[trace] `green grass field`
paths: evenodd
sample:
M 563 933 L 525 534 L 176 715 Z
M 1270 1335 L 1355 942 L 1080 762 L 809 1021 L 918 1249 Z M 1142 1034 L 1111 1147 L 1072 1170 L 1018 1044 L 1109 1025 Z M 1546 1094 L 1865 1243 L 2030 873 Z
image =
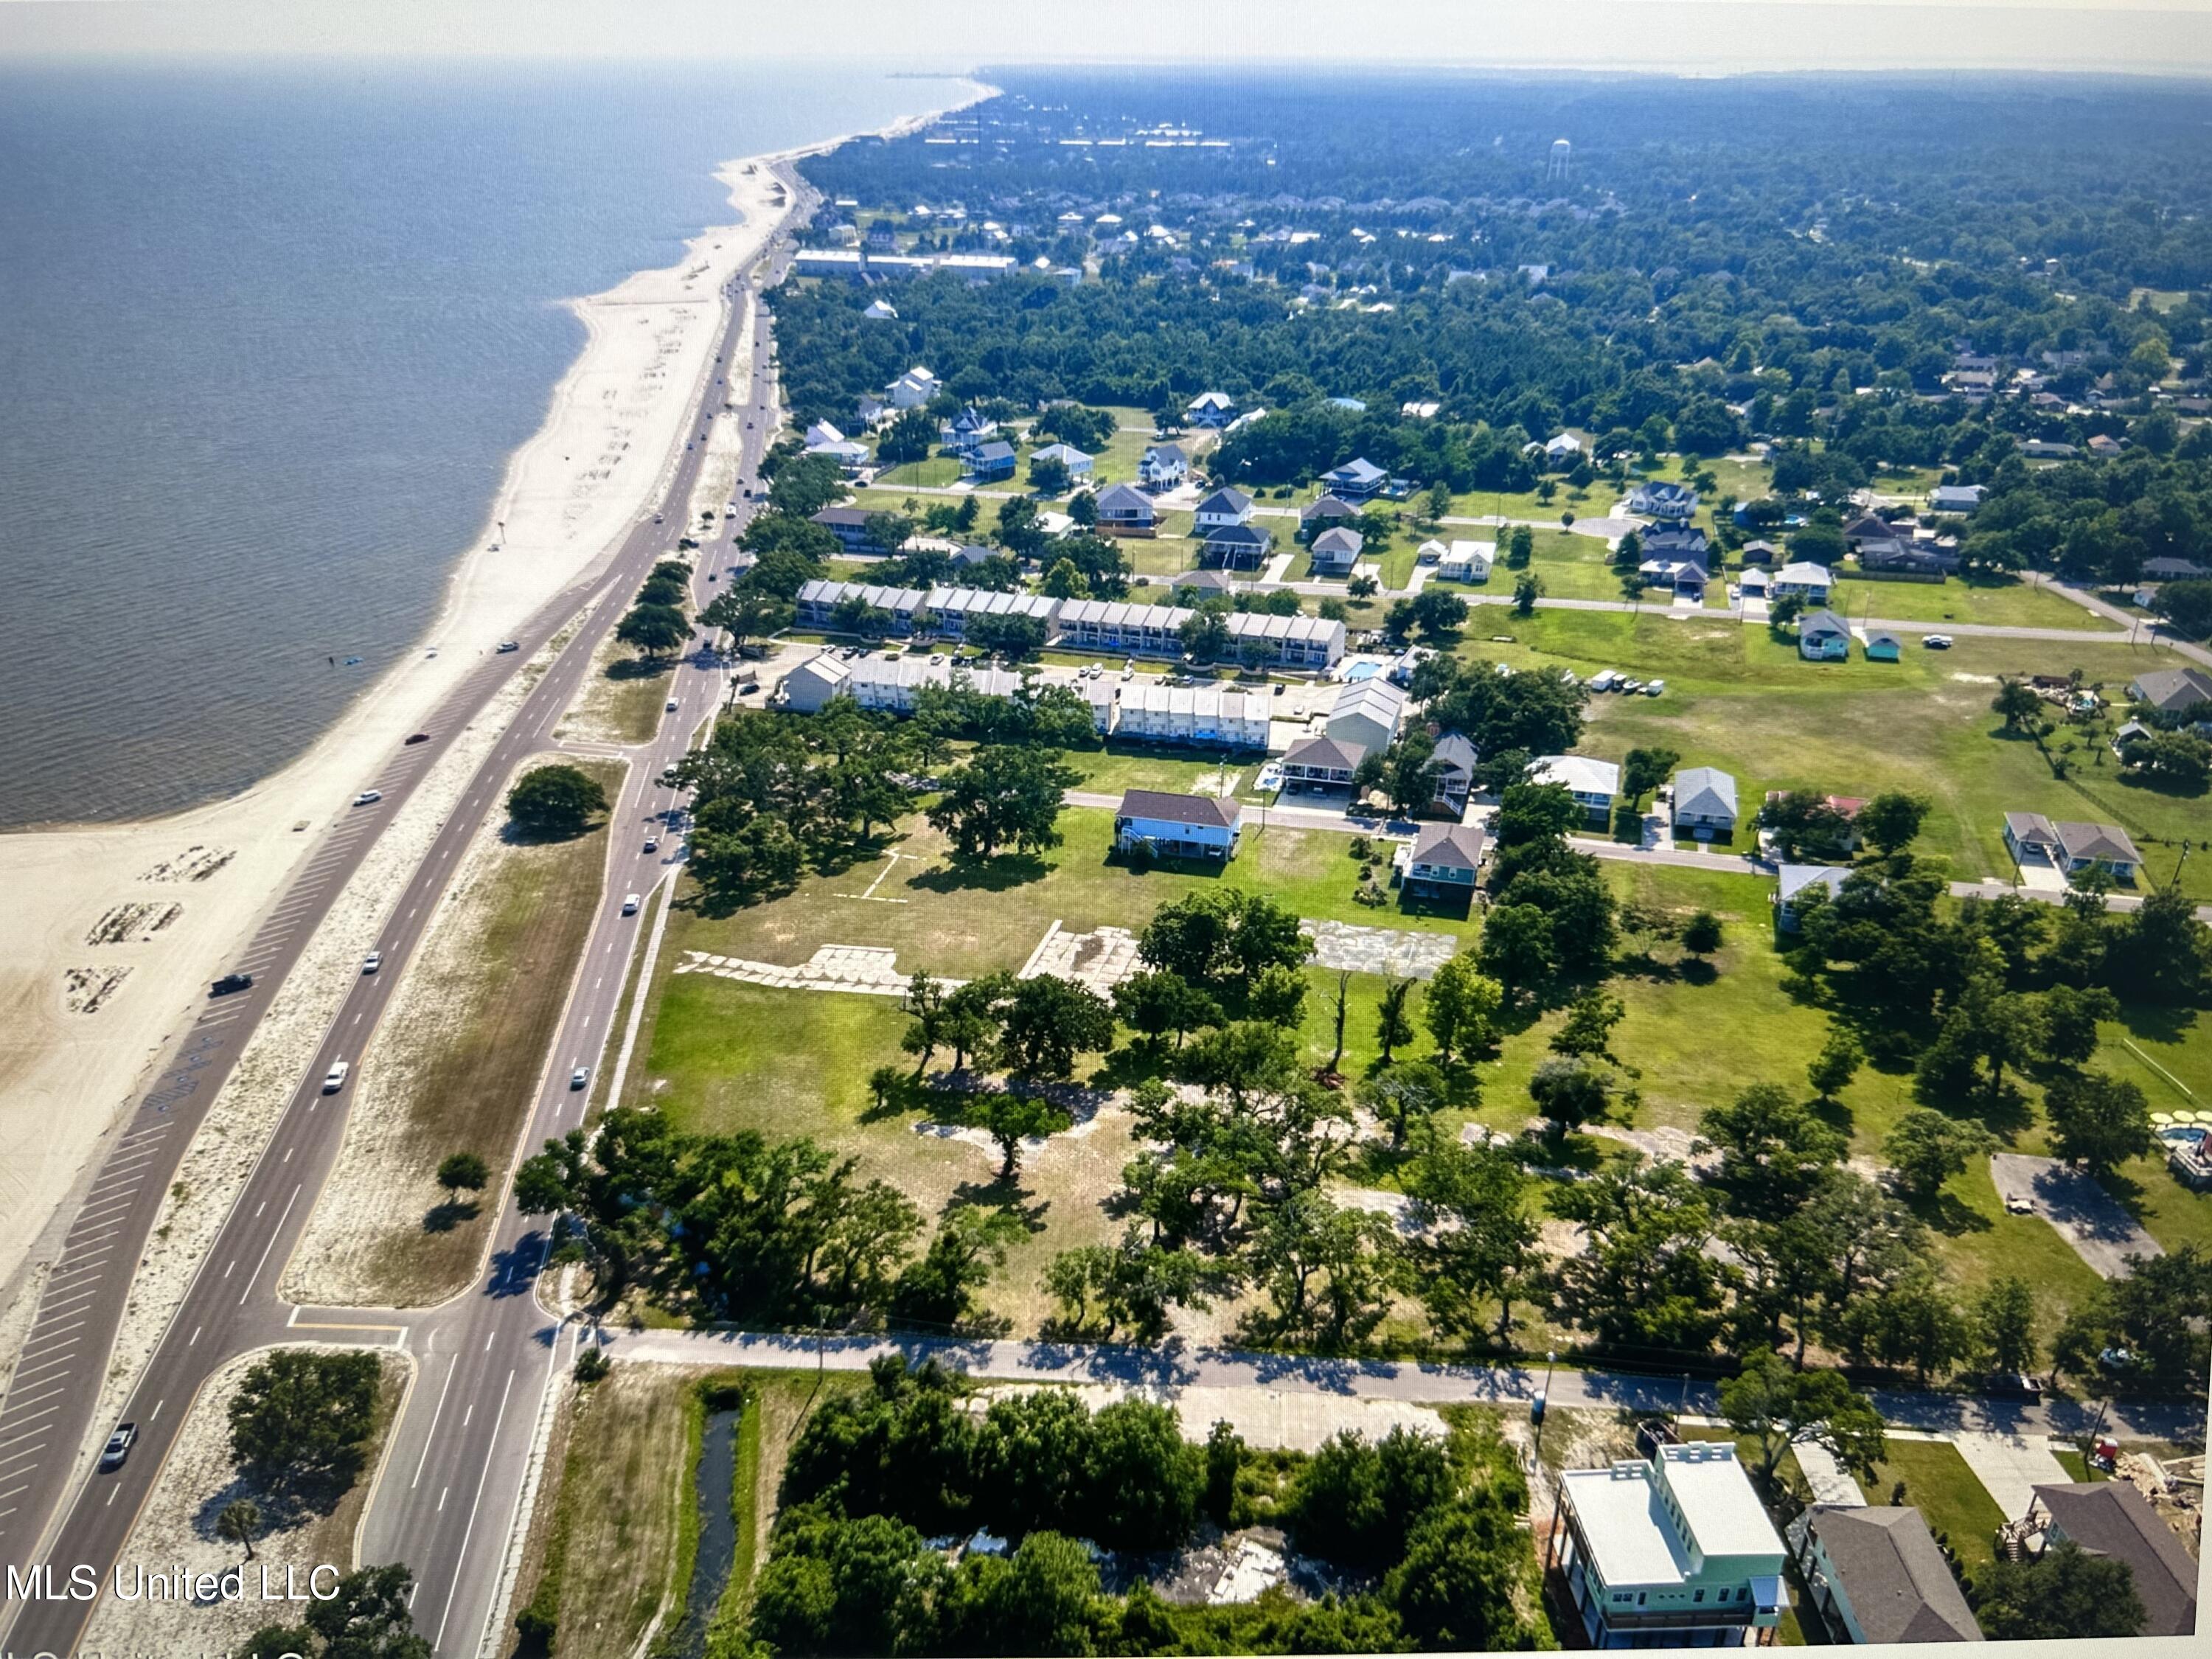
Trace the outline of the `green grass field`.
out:
M 1892 1439 L 1888 1443 L 1888 1459 L 1875 1468 L 1873 1480 L 1862 1484 L 1871 1502 L 1885 1504 L 1895 1482 L 1905 1484 L 1905 1503 L 1920 1510 L 1931 1532 L 1944 1537 L 1970 1571 L 1993 1559 L 1995 1531 L 2007 1518 L 1956 1449 L 1948 1443 Z
M 1940 584 L 1843 579 L 1833 587 L 1830 608 L 1854 622 L 1870 617 L 1902 622 L 1956 622 L 1977 624 L 2069 629 L 2111 633 L 2112 624 L 2081 606 L 2030 582 L 2012 579 L 1990 580 L 1953 579 Z

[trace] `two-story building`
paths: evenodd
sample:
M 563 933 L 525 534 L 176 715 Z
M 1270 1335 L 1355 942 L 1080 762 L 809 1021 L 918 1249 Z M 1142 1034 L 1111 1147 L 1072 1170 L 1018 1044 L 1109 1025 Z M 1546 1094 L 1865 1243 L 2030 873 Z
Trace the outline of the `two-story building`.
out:
M 1785 863 L 1779 866 L 1778 885 L 1774 898 L 1777 928 L 1786 933 L 1801 932 L 1802 918 L 1801 909 L 1806 894 L 1815 887 L 1823 890 L 1818 902 L 1832 902 L 1852 872 L 1848 866 L 1828 865 L 1800 865 Z
M 1364 540 L 1360 533 L 1340 524 L 1320 531 L 1310 542 L 1310 569 L 1317 575 L 1346 575 L 1352 570 L 1363 549 Z
M 889 385 L 885 392 L 885 401 L 891 409 L 900 410 L 918 407 L 928 403 L 941 388 L 941 382 L 927 368 L 916 366 Z
M 1725 839 L 1733 836 L 1739 817 L 1737 786 L 1732 775 L 1712 767 L 1694 767 L 1677 771 L 1672 781 L 1672 817 L 1674 835 L 1691 836 L 1698 840 Z
M 1555 755 L 1539 757 L 1530 764 L 1529 781 L 1540 784 L 1557 784 L 1567 788 L 1577 802 L 1583 808 L 1591 825 L 1601 827 L 1609 823 L 1613 802 L 1619 792 L 1620 767 L 1615 763 L 1576 755 Z
M 812 515 L 811 521 L 830 531 L 847 552 L 872 551 L 866 536 L 866 521 L 878 509 L 844 506 L 833 506 L 821 509 Z
M 1061 601 L 1046 595 L 1017 592 L 945 586 L 931 589 L 927 602 L 931 629 L 939 637 L 956 641 L 964 639 L 969 621 L 985 616 L 1022 616 L 1034 618 L 1044 624 L 1048 635 L 1054 624 Z
M 1406 693 L 1380 677 L 1346 684 L 1333 702 L 1323 727 L 1329 737 L 1370 752 L 1382 753 L 1395 739 L 1405 720 L 1409 701 Z
M 1246 526 L 1254 514 L 1254 500 L 1244 492 L 1228 486 L 1213 490 L 1199 503 L 1194 513 L 1194 529 L 1201 538 L 1224 529 Z
M 1984 1638 L 1954 1575 L 1918 1510 L 1905 1505 L 1869 1506 L 1816 1504 L 1791 1522 L 1788 1536 L 1810 1601 L 1834 1642 L 1856 1644 L 1912 1642 L 1981 1641 Z
M 1638 483 L 1626 498 L 1626 510 L 1631 514 L 1663 522 L 1688 524 L 1698 509 L 1699 499 L 1697 491 L 1686 484 L 1668 481 L 1649 481 Z
M 1346 791 L 1352 787 L 1354 774 L 1369 750 L 1355 741 L 1337 739 L 1325 735 L 1312 735 L 1294 741 L 1286 750 L 1280 763 L 1284 792 L 1291 794 L 1316 791 Z
M 1115 814 L 1114 847 L 1125 855 L 1139 852 L 1158 858 L 1225 862 L 1235 855 L 1240 830 L 1241 810 L 1237 803 L 1215 796 L 1195 796 L 1131 788 L 1126 791 Z
M 1128 655 L 1179 657 L 1182 653 L 1180 629 L 1196 612 L 1184 607 L 1085 599 L 1064 601 L 1058 616 L 1062 647 L 1072 651 Z
M 1055 443 L 1038 449 L 1030 456 L 1033 468 L 1039 462 L 1056 461 L 1066 468 L 1071 481 L 1088 480 L 1094 473 L 1095 459 L 1091 455 L 1065 443 Z
M 1144 451 L 1137 471 L 1138 483 L 1143 489 L 1157 492 L 1171 489 L 1182 485 L 1188 475 L 1188 457 L 1178 445 L 1161 444 L 1149 447 Z
M 795 624 L 802 629 L 840 629 L 839 609 L 854 600 L 886 619 L 882 631 L 902 636 L 912 634 L 924 625 L 929 609 L 930 593 L 924 590 L 816 579 L 801 585 L 795 599 Z
M 1203 539 L 1200 556 L 1204 566 L 1233 569 L 1253 569 L 1263 564 L 1273 547 L 1268 533 L 1256 524 L 1239 522 L 1202 532 Z
M 1267 698 L 1232 685 L 1203 684 L 1194 686 L 1173 686 L 1151 682 L 1127 684 L 1121 690 L 1115 735 L 1126 739 L 1208 749 L 1265 749 L 1271 711 Z
M 1255 667 L 1273 667 L 1310 672 L 1326 672 L 1341 659 L 1348 636 L 1346 624 L 1340 621 L 1302 614 L 1284 616 L 1267 612 L 1234 612 L 1226 621 L 1239 660 Z
M 1322 473 L 1320 481 L 1325 493 L 1349 502 L 1363 502 L 1382 492 L 1389 480 L 1385 471 L 1361 456 Z
M 1156 532 L 1157 512 L 1151 500 L 1141 491 L 1127 484 L 1116 482 L 1097 494 L 1096 503 L 1098 530 L 1111 534 L 1150 536 Z
M 1218 391 L 1208 391 L 1200 394 L 1187 405 L 1185 411 L 1186 421 L 1192 428 L 1201 429 L 1217 429 L 1226 427 L 1237 416 L 1236 402 L 1225 393 Z
M 967 453 L 963 475 L 972 483 L 987 483 L 1011 479 L 1016 472 L 1017 453 L 1012 445 L 1004 440 L 992 439 L 977 443 Z
M 1485 832 L 1479 825 L 1459 823 L 1431 823 L 1423 825 L 1411 842 L 1404 844 L 1393 860 L 1404 890 L 1413 897 L 1471 900 L 1486 848 Z
M 2033 1487 L 2028 1514 L 2007 1529 L 2021 1533 L 2029 1552 L 2037 1554 L 2056 1544 L 2069 1541 L 2083 1552 L 2126 1564 L 2146 1615 L 2141 1635 L 2154 1637 L 2195 1636 L 2199 1565 L 2165 1520 L 2132 1485 L 2124 1481 L 2039 1484 Z
M 1737 1646 L 1770 1643 L 1788 1605 L 1783 1581 L 1785 1552 L 1729 1442 L 1692 1442 L 1660 1447 L 1650 1462 L 1622 1461 L 1605 1468 L 1566 1471 L 1559 1480 L 1559 1511 L 1547 1550 L 1593 1648 Z
M 1793 597 L 1820 607 L 1827 605 L 1833 582 L 1828 567 L 1804 561 L 1790 562 L 1774 572 L 1769 585 L 1770 596 L 1776 598 Z

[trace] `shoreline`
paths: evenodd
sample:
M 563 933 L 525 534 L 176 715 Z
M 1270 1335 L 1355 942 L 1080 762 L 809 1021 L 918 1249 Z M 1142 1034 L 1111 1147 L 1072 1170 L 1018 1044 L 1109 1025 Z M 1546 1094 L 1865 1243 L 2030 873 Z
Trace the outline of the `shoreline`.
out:
M 20 944 L 0 965 L 0 1330 L 7 1331 L 1 1376 L 20 1338 L 9 1313 L 31 1297 L 115 1130 L 171 1042 L 202 1012 L 205 981 L 222 971 L 342 817 L 353 792 L 480 660 L 554 596 L 607 560 L 661 488 L 683 443 L 727 304 L 748 303 L 722 290 L 755 262 L 785 216 L 771 206 L 769 164 L 824 153 L 862 136 L 899 137 L 994 94 L 975 82 L 960 99 L 878 128 L 726 161 L 711 175 L 726 187 L 732 216 L 685 239 L 679 259 L 565 302 L 586 328 L 583 345 L 547 396 L 537 429 L 509 454 L 479 528 L 448 567 L 435 611 L 404 654 L 367 686 L 289 762 L 241 790 L 163 817 L 0 832 L 0 890 L 11 893 Z M 95 1012 L 73 1012 L 65 1002 L 64 975 L 85 969 L 120 975 Z M 135 906 L 147 907 L 143 922 L 107 937 Z

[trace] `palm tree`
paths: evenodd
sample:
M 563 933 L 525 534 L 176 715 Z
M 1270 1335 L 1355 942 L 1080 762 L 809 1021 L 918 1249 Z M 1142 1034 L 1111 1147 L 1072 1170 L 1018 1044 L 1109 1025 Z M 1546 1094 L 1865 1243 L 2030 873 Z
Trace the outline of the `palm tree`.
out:
M 219 1513 L 216 1527 L 220 1537 L 244 1546 L 247 1561 L 254 1559 L 253 1537 L 261 1529 L 262 1516 L 258 1505 L 250 1499 L 241 1498 L 228 1503 Z

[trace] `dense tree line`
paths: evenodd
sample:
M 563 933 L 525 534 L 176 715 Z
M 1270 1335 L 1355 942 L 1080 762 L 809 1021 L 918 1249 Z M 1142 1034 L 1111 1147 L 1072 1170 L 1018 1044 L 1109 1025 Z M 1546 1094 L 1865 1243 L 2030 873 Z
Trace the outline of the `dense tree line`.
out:
M 1189 1542 L 1202 1519 L 1236 1527 L 1255 1521 L 1250 1454 L 1224 1423 L 1201 1448 L 1185 1442 L 1173 1410 L 1133 1400 L 1092 1412 L 1070 1393 L 1049 1389 L 996 1399 L 979 1417 L 963 1408 L 966 1386 L 932 1364 L 913 1371 L 896 1355 L 876 1360 L 867 1391 L 830 1397 L 811 1416 L 786 1465 L 769 1558 L 753 1601 L 750 1633 L 773 1652 L 799 1654 L 1173 1652 L 1196 1640 L 1206 1650 L 1322 1652 L 1530 1647 L 1535 1637 L 1515 1600 L 1529 1576 L 1526 1539 L 1515 1524 L 1528 1499 L 1516 1462 L 1495 1435 L 1461 1434 L 1451 1447 L 1399 1430 L 1378 1443 L 1342 1433 L 1296 1466 L 1286 1491 L 1266 1494 L 1267 1518 L 1286 1524 L 1300 1550 L 1377 1581 L 1372 1592 L 1300 1604 L 1278 1594 L 1242 1607 L 1174 1607 L 1141 1582 L 1124 1596 L 1105 1594 L 1090 1545 L 1143 1556 Z M 941 1544 L 975 1533 L 1007 1547 L 964 1550 L 955 1565 Z

